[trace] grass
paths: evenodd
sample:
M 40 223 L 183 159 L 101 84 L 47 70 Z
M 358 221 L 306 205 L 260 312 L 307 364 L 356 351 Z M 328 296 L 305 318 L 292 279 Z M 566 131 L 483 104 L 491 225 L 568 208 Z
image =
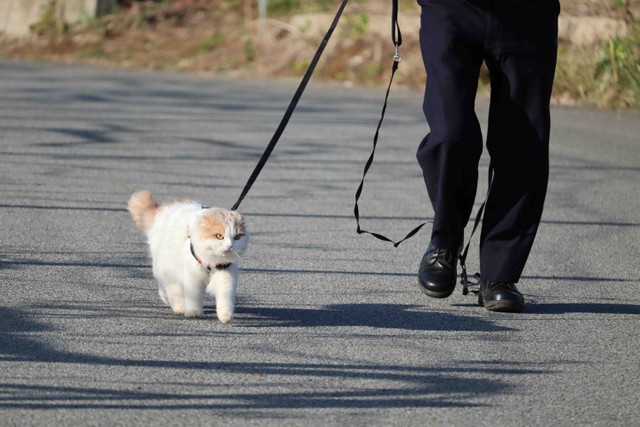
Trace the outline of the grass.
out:
M 336 4 L 335 0 L 268 0 L 267 7 L 267 14 L 270 16 L 283 17 L 287 17 L 297 13 L 311 13 L 326 12 L 334 9 Z
M 613 8 L 626 11 L 628 33 L 621 37 L 614 37 L 598 46 L 581 47 L 577 46 L 560 45 L 559 49 L 554 90 L 554 99 L 560 102 L 617 109 L 640 109 L 640 23 L 634 20 L 629 12 L 631 6 L 637 4 L 639 0 L 608 0 Z M 308 13 L 320 11 L 332 11 L 336 1 L 318 0 L 270 0 L 269 14 L 285 17 L 298 13 Z M 368 30 L 369 16 L 368 12 L 347 14 L 341 25 L 342 33 L 353 41 L 360 40 L 370 40 L 371 34 Z M 378 63 L 370 62 L 361 66 L 355 77 L 361 79 L 361 83 L 370 83 L 387 70 Z M 480 92 L 489 92 L 488 74 L 484 68 L 479 83 Z M 401 9 L 415 10 L 414 1 L 400 0 Z M 325 77 L 339 79 L 344 77 L 344 72 L 335 71 L 333 75 L 325 75 Z M 298 72 L 298 67 L 293 66 L 294 72 Z
M 96 48 L 88 49 L 79 52 L 79 57 L 85 59 L 104 59 L 108 58 L 109 55 L 105 52 L 103 48 L 99 47 L 94 47 Z
M 201 55 L 209 53 L 213 51 L 218 47 L 219 47 L 224 40 L 224 36 L 220 34 L 215 34 L 211 36 L 204 39 L 200 41 L 196 48 L 196 54 Z
M 49 35 L 53 34 L 55 35 L 65 33 L 68 29 L 67 25 L 59 20 L 56 11 L 56 3 L 53 1 L 44 6 L 41 13 L 40 18 L 36 23 L 31 26 L 31 31 L 38 35 Z
M 614 37 L 602 45 L 599 58 L 595 65 L 595 75 L 598 79 L 599 83 L 597 91 L 600 96 L 608 100 L 607 104 L 620 108 L 640 108 L 640 23 L 634 23 L 629 29 L 628 35 L 624 37 Z
M 640 109 L 640 23 L 628 17 L 626 35 L 613 37 L 605 41 L 599 46 L 584 47 L 560 46 L 558 57 L 558 62 L 554 89 L 558 97 L 575 100 L 579 104 L 596 106 L 603 108 L 626 109 Z M 614 6 L 621 4 L 628 7 L 629 3 L 622 0 L 615 0 Z

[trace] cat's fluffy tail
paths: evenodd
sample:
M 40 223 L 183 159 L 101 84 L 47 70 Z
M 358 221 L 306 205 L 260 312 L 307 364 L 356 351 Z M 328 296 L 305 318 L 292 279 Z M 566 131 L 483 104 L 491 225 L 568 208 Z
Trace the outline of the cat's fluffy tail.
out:
M 134 193 L 130 198 L 128 204 L 128 210 L 133 218 L 133 222 L 140 228 L 145 231 L 148 231 L 153 225 L 158 208 L 158 204 L 149 191 L 144 190 Z

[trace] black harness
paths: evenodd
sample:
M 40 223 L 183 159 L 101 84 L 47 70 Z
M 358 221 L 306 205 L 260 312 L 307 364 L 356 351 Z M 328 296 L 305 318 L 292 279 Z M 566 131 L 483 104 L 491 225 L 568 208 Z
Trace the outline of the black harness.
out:
M 191 253 L 196 261 L 203 267 L 211 274 L 215 271 L 212 267 L 203 263 L 202 259 L 197 256 L 194 249 L 193 243 L 190 240 L 190 249 Z M 223 263 L 215 264 L 214 269 L 215 267 L 215 270 L 226 270 L 233 264 L 230 262 L 226 263 Z

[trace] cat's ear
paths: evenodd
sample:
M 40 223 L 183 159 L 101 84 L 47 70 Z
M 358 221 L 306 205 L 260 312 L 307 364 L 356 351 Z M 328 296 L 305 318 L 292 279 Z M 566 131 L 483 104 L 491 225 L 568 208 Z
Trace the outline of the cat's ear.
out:
M 189 222 L 189 230 L 190 234 L 194 231 L 198 229 L 203 225 L 202 221 L 203 215 L 203 211 L 195 211 L 191 216 Z
M 236 227 L 240 232 L 244 233 L 245 231 L 246 224 L 244 218 L 239 212 L 235 211 L 231 211 L 231 214 L 234 220 Z

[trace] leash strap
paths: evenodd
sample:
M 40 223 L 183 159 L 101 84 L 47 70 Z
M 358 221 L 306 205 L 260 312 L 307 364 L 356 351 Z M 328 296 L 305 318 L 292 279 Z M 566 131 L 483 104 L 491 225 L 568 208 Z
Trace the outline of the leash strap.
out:
M 337 12 L 331 25 L 324 37 L 313 58 L 306 71 L 304 76 L 295 93 L 279 125 L 271 139 L 262 156 L 252 173 L 238 199 L 230 210 L 237 210 L 244 198 L 251 188 L 271 154 L 287 125 L 310 79 L 325 48 L 338 23 L 341 16 L 347 4 L 348 0 L 343 0 L 341 5 Z
M 461 267 L 461 282 L 463 295 L 467 295 L 469 292 L 469 286 L 475 286 L 479 285 L 480 276 L 479 272 L 474 274 L 475 282 L 470 281 L 467 273 L 466 262 L 470 244 L 474 234 L 478 227 L 483 214 L 492 184 L 494 171 L 491 161 L 488 170 L 488 188 L 486 196 L 477 213 L 471 234 L 463 252 L 459 255 L 459 259 Z M 476 293 L 479 291 L 472 291 Z
M 425 225 L 431 221 L 426 222 L 421 224 L 412 230 L 401 240 L 397 242 L 381 234 L 365 230 L 361 228 L 358 202 L 363 190 L 364 184 L 364 180 L 374 160 L 375 152 L 378 142 L 380 129 L 385 115 L 391 86 L 401 58 L 398 54 L 397 50 L 398 44 L 396 46 L 396 54 L 393 62 L 391 75 L 385 96 L 381 114 L 373 139 L 373 147 L 370 155 L 365 165 L 361 181 L 355 195 L 354 215 L 356 220 L 358 234 L 368 234 L 380 240 L 393 243 L 394 247 L 398 247 L 400 244 L 414 235 Z M 396 29 L 397 22 L 392 26 Z M 395 30 L 394 33 L 393 31 L 395 41 Z M 399 41 L 402 42 L 400 37 Z
M 397 49 L 402 43 L 402 37 L 400 29 L 398 22 L 398 11 L 399 9 L 398 4 L 398 0 L 392 0 L 392 40 Z
M 381 114 L 373 139 L 373 146 L 372 151 L 365 165 L 361 181 L 355 195 L 354 215 L 356 220 L 358 234 L 368 234 L 380 240 L 393 243 L 394 247 L 398 247 L 400 244 L 414 235 L 425 225 L 431 221 L 424 222 L 412 230 L 401 240 L 397 242 L 379 233 L 367 231 L 361 228 L 358 202 L 363 190 L 364 184 L 364 180 L 374 160 L 375 152 L 378 142 L 380 130 L 386 111 L 388 99 L 394 76 L 398 68 L 401 57 L 399 54 L 399 48 L 402 43 L 402 37 L 398 21 L 398 0 L 393 0 L 392 5 L 392 40 L 395 46 L 395 54 L 393 60 L 391 75 L 385 96 Z

